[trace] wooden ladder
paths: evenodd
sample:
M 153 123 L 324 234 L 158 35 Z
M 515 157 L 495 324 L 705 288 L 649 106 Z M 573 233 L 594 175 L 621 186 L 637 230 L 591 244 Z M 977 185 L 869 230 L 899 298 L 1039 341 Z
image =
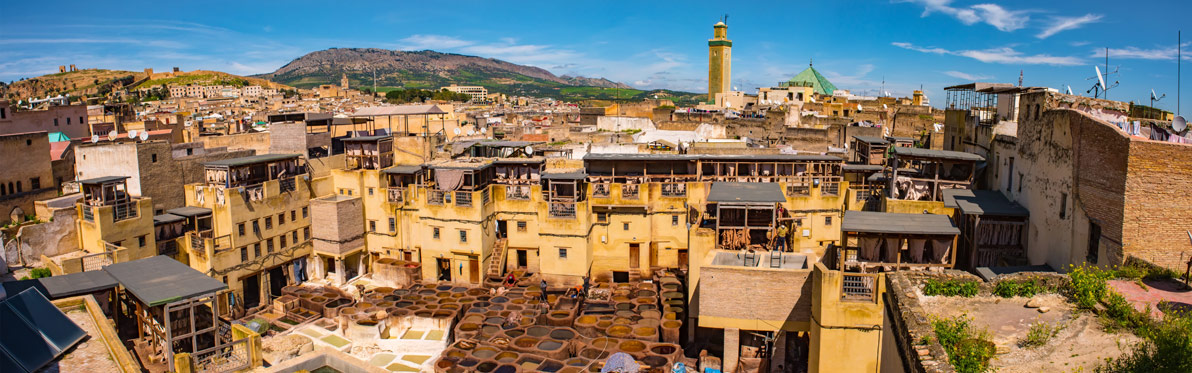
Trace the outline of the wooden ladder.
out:
M 487 275 L 492 276 L 499 277 L 503 276 L 508 249 L 507 240 L 506 238 L 500 238 L 494 244 L 494 252 L 490 255 Z

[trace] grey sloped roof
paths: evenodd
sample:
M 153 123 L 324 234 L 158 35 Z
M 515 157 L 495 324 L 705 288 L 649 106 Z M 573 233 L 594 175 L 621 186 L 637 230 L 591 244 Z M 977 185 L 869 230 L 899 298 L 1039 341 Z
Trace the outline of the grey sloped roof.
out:
M 708 202 L 718 202 L 761 203 L 777 203 L 786 201 L 786 200 L 779 183 L 725 182 L 714 182 L 711 187 L 708 197 Z
M 899 234 L 936 235 L 957 235 L 961 233 L 948 216 L 932 214 L 915 214 L 856 211 L 849 210 L 844 213 L 841 229 L 846 232 Z
M 194 206 L 185 206 L 180 208 L 171 209 L 166 211 L 167 213 L 184 217 L 192 217 L 204 215 L 208 215 L 212 214 L 212 209 Z
M 872 136 L 856 135 L 852 137 L 859 141 L 871 144 L 880 145 L 886 145 L 890 143 L 885 139 L 880 137 Z
M 78 180 L 78 183 L 83 184 L 100 184 L 119 181 L 122 181 L 129 178 L 128 176 L 105 176 L 103 177 L 92 178 L 90 179 Z
M 423 169 L 421 165 L 397 165 L 381 170 L 385 173 L 392 174 L 414 174 L 419 172 Z
M 110 275 L 143 303 L 151 307 L 216 292 L 228 288 L 225 284 L 169 257 L 160 255 L 143 259 L 104 266 L 103 270 Z
M 574 180 L 585 179 L 587 176 L 587 174 L 583 172 L 555 172 L 547 173 L 545 172 L 540 174 L 541 179 L 552 180 Z
M 1010 201 L 998 191 L 958 189 L 945 189 L 943 193 L 943 201 L 946 207 L 959 209 L 963 215 L 997 216 L 1024 217 L 1029 216 L 1029 211 L 1017 203 Z
M 299 158 L 300 154 L 261 154 L 263 155 L 258 155 L 214 161 L 204 163 L 205 166 L 230 167 L 234 167 L 257 163 L 270 162 L 295 158 Z
M 901 156 L 938 159 L 968 161 L 984 161 L 983 157 L 979 155 L 971 153 L 954 151 L 931 149 L 925 149 L 909 147 L 893 147 L 894 154 Z

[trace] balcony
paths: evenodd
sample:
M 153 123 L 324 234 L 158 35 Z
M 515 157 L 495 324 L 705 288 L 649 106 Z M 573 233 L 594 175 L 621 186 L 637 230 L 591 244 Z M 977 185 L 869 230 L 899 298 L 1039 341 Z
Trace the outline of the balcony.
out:
M 610 196 L 610 184 L 606 183 L 592 183 L 592 197 L 597 198 L 606 198 Z
M 427 190 L 427 203 L 431 205 L 443 205 L 445 198 L 445 192 L 437 190 Z
M 279 179 L 279 188 L 281 193 L 284 193 L 296 190 L 296 178 L 292 177 L 286 178 Z
M 841 299 L 847 301 L 877 302 L 877 291 L 876 291 L 879 274 L 853 273 L 846 272 L 842 274 L 842 286 Z
M 391 187 L 387 189 L 387 198 L 388 202 L 393 203 L 400 203 L 404 202 L 405 188 L 399 187 Z

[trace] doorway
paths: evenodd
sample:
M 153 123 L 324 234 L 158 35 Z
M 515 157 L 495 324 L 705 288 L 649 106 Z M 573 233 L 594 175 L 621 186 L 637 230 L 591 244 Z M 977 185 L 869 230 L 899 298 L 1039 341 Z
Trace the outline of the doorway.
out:
M 659 249 L 656 243 L 650 243 L 649 262 L 649 268 L 654 268 L 659 266 L 659 262 L 658 253 Z
M 438 275 L 438 281 L 452 281 L 451 271 L 451 267 L 450 260 L 445 258 L 437 258 L 436 261 L 439 274 Z
M 680 269 L 687 269 L 688 267 L 689 254 L 688 249 L 678 249 L 677 253 L 678 259 L 678 265 Z
M 479 261 L 477 256 L 469 256 L 468 262 L 470 279 L 470 282 L 474 284 L 479 283 L 480 275 L 480 266 Z
M 640 243 L 629 243 L 629 268 L 632 270 L 640 267 Z
M 282 287 L 288 285 L 288 277 L 285 270 L 286 265 L 281 265 L 268 270 L 269 278 L 269 294 L 271 299 L 279 297 L 282 295 Z
M 507 238 L 507 221 L 501 220 L 496 220 L 496 233 L 498 239 Z
M 412 261 L 412 252 L 410 251 L 403 251 L 402 254 L 403 260 L 408 261 Z
M 613 283 L 625 283 L 629 282 L 629 273 L 625 271 L 612 271 Z
M 528 266 L 528 250 L 516 250 L 517 254 L 517 265 L 518 269 L 526 269 Z
M 244 309 L 252 309 L 258 307 L 260 304 L 260 277 L 258 273 L 250 276 L 242 278 L 242 288 L 244 304 Z

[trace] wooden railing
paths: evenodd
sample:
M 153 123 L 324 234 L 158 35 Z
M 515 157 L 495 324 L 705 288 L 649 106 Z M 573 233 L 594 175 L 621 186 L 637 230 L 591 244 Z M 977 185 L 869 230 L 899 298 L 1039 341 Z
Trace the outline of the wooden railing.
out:
M 567 202 L 551 202 L 549 205 L 549 216 L 553 218 L 559 218 L 572 219 L 576 218 L 576 204 Z
M 387 189 L 387 198 L 388 202 L 393 203 L 400 203 L 404 202 L 405 188 L 399 187 L 391 187 Z
M 639 199 L 640 195 L 640 184 L 622 184 L 622 199 Z
M 523 185 L 510 185 L 506 187 L 506 200 L 530 200 L 531 187 Z
M 687 193 L 687 185 L 684 183 L 662 183 L 660 186 L 660 192 L 662 197 L 686 197 Z
M 443 205 L 445 197 L 445 192 L 437 190 L 427 190 L 427 203 L 431 205 Z
M 592 193 L 592 197 L 601 198 L 605 198 L 609 196 L 611 187 L 609 183 L 591 183 Z
M 455 194 L 455 202 L 456 206 L 465 207 L 471 207 L 473 200 L 472 191 L 456 191 Z

